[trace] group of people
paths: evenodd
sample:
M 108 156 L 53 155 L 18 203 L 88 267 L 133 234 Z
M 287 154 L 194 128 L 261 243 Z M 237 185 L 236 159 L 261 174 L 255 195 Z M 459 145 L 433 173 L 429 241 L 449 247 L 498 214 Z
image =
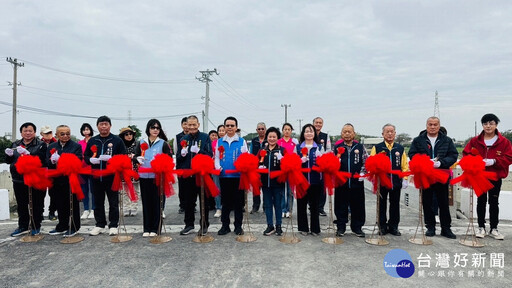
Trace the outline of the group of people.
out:
M 85 122 L 80 131 L 84 139 L 77 143 L 71 140 L 70 128 L 64 124 L 57 127 L 54 141 L 35 138 L 36 126 L 32 123 L 24 123 L 20 128 L 22 139 L 16 141 L 5 151 L 11 170 L 19 217 L 18 227 L 10 236 L 17 236 L 28 233 L 39 234 L 42 219 L 45 191 L 34 190 L 32 194 L 34 228 L 29 232 L 28 188 L 14 166 L 21 155 L 37 155 L 45 167 L 55 168 L 62 153 L 72 153 L 96 170 L 105 170 L 110 157 L 125 153 L 132 161 L 134 170 L 151 167 L 151 161 L 159 154 L 176 155 L 176 169 L 190 169 L 193 158 L 199 154 L 210 156 L 220 174 L 212 177 L 220 191 L 220 196 L 200 202 L 201 215 L 198 235 L 206 235 L 209 226 L 208 211 L 210 207 L 216 210 L 214 217 L 220 217 L 222 225 L 217 235 L 225 235 L 231 232 L 230 213 L 234 210 L 234 234 L 244 235 L 242 226 L 245 192 L 240 189 L 240 174 L 226 171 L 235 170 L 235 162 L 242 153 L 251 153 L 258 156 L 260 168 L 270 172 L 261 174 L 263 205 L 267 223 L 264 235 L 282 235 L 282 217 L 293 217 L 294 188 L 269 176 L 271 172 L 280 170 L 280 161 L 286 153 L 295 153 L 300 156 L 303 168 L 314 168 L 318 157 L 326 153 L 333 153 L 339 158 L 341 171 L 349 172 L 352 176 L 342 186 L 335 188 L 334 207 L 338 237 L 344 236 L 349 222 L 352 233 L 359 237 L 366 236 L 362 229 L 365 222 L 365 195 L 362 175 L 366 175 L 365 162 L 369 156 L 364 146 L 356 140 L 355 127 L 349 123 L 342 126 L 341 139 L 331 146 L 330 136 L 321 131 L 324 119 L 317 117 L 301 128 L 299 140 L 292 138 L 293 126 L 287 122 L 280 128 L 268 127 L 261 121 L 256 128 L 257 136 L 248 143 L 239 134 L 238 121 L 234 116 L 227 117 L 221 126 L 207 134 L 199 131 L 199 119 L 194 115 L 181 119 L 182 132 L 176 135 L 172 149 L 158 119 L 148 120 L 143 140 L 135 141 L 135 132 L 130 127 L 122 128 L 118 137 L 111 133 L 111 119 L 106 116 L 98 117 L 96 124 L 99 135 L 93 136 L 93 128 Z M 484 159 L 486 170 L 496 172 L 499 180 L 493 182 L 493 188 L 478 198 L 477 209 L 479 230 L 476 236 L 482 238 L 488 235 L 501 240 L 505 238 L 497 229 L 499 213 L 498 201 L 502 178 L 508 176 L 508 168 L 512 161 L 512 144 L 496 129 L 500 119 L 495 114 L 485 114 L 481 120 L 483 131 L 466 145 L 463 154 L 468 155 L 476 148 Z M 408 160 L 418 153 L 428 155 L 435 169 L 450 169 L 456 162 L 459 156 L 452 139 L 442 132 L 439 117 L 428 117 L 425 128 L 413 141 L 407 154 L 403 146 L 395 142 L 396 127 L 388 123 L 381 128 L 384 141 L 372 147 L 370 154 L 384 153 L 389 159 L 393 170 L 408 171 Z M 105 233 L 116 235 L 119 218 L 118 191 L 112 191 L 113 176 L 90 177 L 84 176 L 84 217 L 94 216 L 96 223 L 89 235 Z M 319 216 L 326 215 L 324 211 L 326 195 L 321 172 L 310 169 L 303 173 L 309 184 L 305 196 L 297 199 L 297 219 L 299 232 L 304 235 L 317 235 L 321 233 Z M 141 172 L 139 181 L 131 179 L 142 200 L 143 238 L 158 235 L 162 204 L 154 173 Z M 390 174 L 391 188 L 380 188 L 379 233 L 400 236 L 400 190 L 407 188 L 409 179 Z M 434 195 L 438 202 L 441 228 L 440 235 L 452 239 L 456 238 L 451 229 L 451 218 L 448 205 L 448 182 L 436 183 L 423 191 L 423 202 L 426 236 L 436 236 L 435 209 L 431 208 Z M 55 179 L 50 190 L 59 221 L 50 234 L 72 236 L 80 229 L 79 202 L 74 194 L 73 223 L 68 222 L 70 207 L 69 181 L 64 175 Z M 179 233 L 184 236 L 194 231 L 197 199 L 201 192 L 193 176 L 189 177 L 179 176 L 178 180 L 180 209 L 178 213 L 183 213 L 185 226 Z M 137 215 L 137 204 L 126 202 L 124 216 Z M 257 212 L 261 205 L 261 197 L 253 195 L 252 213 Z M 485 225 L 487 200 L 490 206 L 490 229 L 488 234 Z M 109 220 L 107 224 L 104 204 L 106 196 L 109 204 Z

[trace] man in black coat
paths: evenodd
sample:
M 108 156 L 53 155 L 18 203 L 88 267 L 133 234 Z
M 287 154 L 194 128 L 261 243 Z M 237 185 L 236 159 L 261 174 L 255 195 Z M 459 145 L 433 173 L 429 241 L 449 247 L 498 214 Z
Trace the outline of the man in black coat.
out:
M 440 119 L 437 117 L 430 117 L 427 119 L 426 130 L 421 132 L 419 136 L 413 139 L 408 155 L 412 159 L 415 154 L 424 154 L 429 155 L 436 169 L 448 169 L 457 161 L 458 153 L 451 138 L 440 132 Z M 422 198 L 424 214 L 424 219 L 427 230 L 425 235 L 430 237 L 435 235 L 435 217 L 432 208 L 432 201 L 434 192 L 438 200 L 440 213 L 441 235 L 454 240 L 456 237 L 451 230 L 451 218 L 449 210 L 448 195 L 449 180 L 445 183 L 435 183 L 428 188 L 423 190 Z

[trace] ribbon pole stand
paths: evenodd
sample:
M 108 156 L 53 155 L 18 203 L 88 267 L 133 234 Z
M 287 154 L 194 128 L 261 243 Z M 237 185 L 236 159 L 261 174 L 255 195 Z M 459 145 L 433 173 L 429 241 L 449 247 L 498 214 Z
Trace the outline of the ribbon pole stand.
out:
M 76 226 L 74 222 L 73 211 L 73 202 L 74 202 L 73 198 L 73 194 L 70 187 L 69 193 L 70 199 L 70 211 L 68 227 L 68 235 L 70 235 L 72 230 L 73 231 L 78 232 L 76 228 Z M 74 244 L 80 242 L 84 240 L 84 237 L 83 237 L 75 235 L 74 236 L 68 237 L 64 236 L 64 239 L 61 240 L 60 243 L 65 244 Z
M 380 179 L 377 179 L 376 208 L 376 220 L 372 233 L 369 238 L 366 239 L 365 242 L 372 245 L 376 245 L 381 246 L 388 245 L 389 243 L 380 232 L 380 203 L 382 196 L 380 192 L 381 188 L 380 183 Z
M 33 217 L 33 212 L 32 191 L 32 187 L 28 187 L 29 201 L 28 207 L 29 209 L 29 224 L 28 231 L 29 229 L 29 234 L 25 236 L 20 239 L 21 242 L 37 242 L 44 238 L 44 236 L 40 233 L 36 235 L 31 235 L 32 233 L 32 229 L 35 229 L 35 225 Z
M 168 242 L 172 240 L 173 239 L 169 236 L 162 236 L 161 234 L 162 230 L 162 226 L 164 230 L 164 234 L 166 232 L 165 225 L 163 222 L 163 200 L 165 196 L 164 188 L 165 182 L 163 173 L 161 173 L 160 178 L 161 179 L 159 187 L 160 205 L 160 217 L 158 231 L 157 236 L 153 237 L 150 239 L 150 243 L 155 244 L 160 244 Z
M 289 219 L 285 228 L 283 235 L 279 240 L 279 241 L 284 243 L 291 244 L 299 243 L 302 240 L 298 237 L 297 237 L 293 229 L 293 212 L 291 208 L 292 207 L 293 199 L 290 203 L 288 208 L 290 215 Z M 285 188 L 284 193 L 289 193 L 286 191 L 288 191 L 287 187 L 288 183 L 286 181 L 285 184 Z M 291 232 L 287 232 L 290 228 Z
M 201 218 L 200 229 L 197 234 L 194 238 L 193 241 L 197 243 L 208 243 L 213 241 L 215 239 L 208 233 L 204 233 L 205 230 L 208 229 L 206 222 L 205 215 L 206 211 L 205 210 L 205 194 L 204 181 L 204 177 L 205 176 L 201 175 L 201 179 L 200 206 Z
M 329 214 L 328 223 L 329 223 L 327 228 L 328 232 L 328 236 L 323 238 L 322 242 L 329 244 L 336 244 L 338 245 L 344 243 L 343 239 L 341 237 L 337 237 L 335 233 L 335 230 L 333 222 L 334 221 L 333 212 L 333 206 L 332 195 L 329 195 L 328 190 L 328 188 L 326 188 L 326 193 L 328 194 L 329 200 Z
M 459 240 L 459 243 L 465 246 L 473 247 L 478 248 L 485 246 L 484 244 L 480 242 L 476 236 L 474 224 L 474 215 L 473 211 L 474 203 L 474 193 L 473 189 L 470 189 L 470 201 L 469 206 L 470 212 L 469 223 L 465 234 L 462 239 Z
M 257 239 L 250 230 L 249 220 L 248 203 L 248 190 L 244 190 L 245 208 L 245 216 L 243 222 L 243 228 L 245 232 L 244 235 L 239 235 L 236 237 L 236 241 L 241 242 L 253 242 Z
M 422 202 L 423 189 L 419 189 L 419 218 L 418 225 L 415 231 L 415 233 L 409 240 L 410 243 L 421 245 L 429 245 L 433 244 L 433 241 L 425 236 L 425 230 L 423 222 L 423 209 L 422 205 L 423 201 Z M 418 231 L 420 228 L 421 230 L 421 237 L 419 238 L 417 237 Z
M 126 190 L 122 189 L 121 190 L 123 191 L 118 191 L 119 195 L 118 197 L 119 207 L 119 216 L 120 214 L 119 220 L 120 222 L 118 226 L 118 234 L 111 238 L 111 242 L 114 243 L 119 243 L 126 242 L 132 240 L 132 236 L 128 235 L 127 236 L 127 232 L 124 220 L 124 203 L 123 205 L 124 197 L 123 192 Z M 123 227 L 121 230 L 121 226 Z M 122 231 L 124 231 L 123 235 Z M 123 188 L 125 187 L 124 185 Z

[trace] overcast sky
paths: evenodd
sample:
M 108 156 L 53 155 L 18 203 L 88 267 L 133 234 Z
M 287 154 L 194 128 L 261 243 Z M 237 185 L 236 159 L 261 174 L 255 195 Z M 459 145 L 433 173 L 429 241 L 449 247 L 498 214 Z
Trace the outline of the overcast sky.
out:
M 13 69 L 4 57 L 18 58 L 26 65 L 18 70 L 18 105 L 44 110 L 37 112 L 19 108 L 17 127 L 29 120 L 38 126 L 68 124 L 74 135 L 79 135 L 79 127 L 84 121 L 95 125 L 96 119 L 54 115 L 51 111 L 95 118 L 104 114 L 118 119 L 113 121 L 112 133 L 129 124 L 135 124 L 143 130 L 151 117 L 159 117 L 170 139 L 179 132 L 181 115 L 200 113 L 204 108 L 205 84 L 196 80 L 202 70 L 217 68 L 220 75 L 213 76 L 210 88 L 210 118 L 218 126 L 228 114 L 237 117 L 244 133 L 255 132 L 257 122 L 264 121 L 269 126 L 281 126 L 284 121 L 284 109 L 280 104 L 290 104 L 287 120 L 297 128 L 317 116 L 325 118 L 324 131 L 337 136 L 344 123 L 351 122 L 359 133 L 380 136 L 382 125 L 389 122 L 397 125 L 397 132 L 415 135 L 424 128 L 426 119 L 434 113 L 434 93 L 438 90 L 441 121 L 452 138 L 464 139 L 474 134 L 475 124 L 483 114 L 493 112 L 501 118 L 500 130 L 512 129 L 512 1 L 506 1 L 175 1 L 17 1 L 3 1 L 0 20 L 0 84 L 0 136 L 12 130 L 12 90 L 7 81 L 13 82 Z

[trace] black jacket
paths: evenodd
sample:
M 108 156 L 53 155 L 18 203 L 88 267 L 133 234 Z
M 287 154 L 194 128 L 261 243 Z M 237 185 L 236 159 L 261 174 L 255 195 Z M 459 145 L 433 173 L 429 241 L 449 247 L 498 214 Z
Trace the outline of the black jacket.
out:
M 16 151 L 16 147 L 23 145 L 30 153 L 30 155 L 38 156 L 40 159 L 43 166 L 46 166 L 45 156 L 46 156 L 47 145 L 38 138 L 34 138 L 29 144 L 25 145 L 22 139 L 17 140 L 13 143 L 11 147 L 14 151 L 13 156 L 6 155 L 6 163 L 10 165 L 10 170 L 12 177 L 13 182 L 24 183 L 23 176 L 18 173 L 16 169 L 15 164 L 17 163 L 18 159 L 21 155 Z
M 438 158 L 437 159 L 442 165 L 438 168 L 445 169 L 449 169 L 457 160 L 458 156 L 458 152 L 454 145 L 453 140 L 442 133 L 440 131 L 436 140 L 435 145 L 431 144 L 426 131 L 422 131 L 418 137 L 414 138 L 408 153 L 409 158 L 412 159 L 415 154 L 424 154 L 428 155 L 432 159 Z
M 191 162 L 192 158 L 197 154 L 190 151 L 190 148 L 196 143 L 199 149 L 199 154 L 203 154 L 207 155 L 211 157 L 213 156 L 212 151 L 212 147 L 210 139 L 206 133 L 201 132 L 197 132 L 195 135 L 191 134 L 187 134 L 181 138 L 180 142 L 183 140 L 187 141 L 187 148 L 188 152 L 185 157 L 181 156 L 181 144 L 179 143 L 178 151 L 176 151 L 176 169 L 191 169 Z
M 93 145 L 97 147 L 97 153 L 96 157 L 99 157 L 101 155 L 108 154 L 112 156 L 120 154 L 126 154 L 126 148 L 121 138 L 110 133 L 107 137 L 102 137 L 99 135 L 93 136 L 87 143 L 86 148 L 84 152 L 84 161 L 94 169 L 106 169 L 106 162 L 101 160 L 99 164 L 91 164 L 90 159 L 93 155 L 91 148 Z
M 52 169 L 56 169 L 57 164 L 53 164 L 50 159 L 51 155 L 52 155 L 51 150 L 56 148 L 56 151 L 61 157 L 63 153 L 68 153 L 75 154 L 81 161 L 83 158 L 81 145 L 71 140 L 68 140 L 63 147 L 59 141 L 51 143 L 47 148 L 45 160 L 48 168 Z M 55 178 L 56 181 L 68 181 L 68 177 L 62 176 Z

